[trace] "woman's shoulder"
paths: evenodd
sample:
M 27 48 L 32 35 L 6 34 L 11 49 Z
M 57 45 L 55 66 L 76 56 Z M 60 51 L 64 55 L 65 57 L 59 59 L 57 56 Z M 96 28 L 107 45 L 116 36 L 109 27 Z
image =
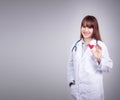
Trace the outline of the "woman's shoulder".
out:
M 75 40 L 73 43 L 73 45 L 77 46 L 78 45 L 84 40 L 82 39 L 77 39 L 79 40 Z
M 105 42 L 104 42 L 100 40 L 98 40 L 98 45 L 102 46 L 100 47 L 105 47 L 106 49 L 106 45 Z
M 79 47 L 79 46 L 81 43 L 82 39 L 78 39 L 78 40 L 73 41 L 71 47 L 72 52 L 75 48 Z

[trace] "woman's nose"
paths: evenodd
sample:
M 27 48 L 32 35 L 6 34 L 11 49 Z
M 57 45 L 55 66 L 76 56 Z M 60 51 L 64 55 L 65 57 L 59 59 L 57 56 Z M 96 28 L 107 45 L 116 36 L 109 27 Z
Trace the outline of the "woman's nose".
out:
M 88 27 L 85 27 L 85 31 L 89 30 L 88 29 Z

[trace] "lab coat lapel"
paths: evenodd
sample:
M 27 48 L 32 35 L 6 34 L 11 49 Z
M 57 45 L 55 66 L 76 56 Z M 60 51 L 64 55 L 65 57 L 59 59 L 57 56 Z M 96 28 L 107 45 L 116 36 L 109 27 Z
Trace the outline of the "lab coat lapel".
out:
M 82 60 L 83 60 L 89 55 L 90 51 L 88 47 L 87 46 L 86 52 L 85 50 L 84 54 L 82 54 L 82 58 L 81 56 Z
M 88 46 L 85 52 L 84 51 L 84 55 L 83 53 L 81 58 L 84 60 L 87 56 L 91 56 L 92 54 L 91 49 L 88 47 L 90 46 Z M 94 45 L 93 50 L 95 50 L 96 40 L 94 39 L 92 39 L 89 44 Z

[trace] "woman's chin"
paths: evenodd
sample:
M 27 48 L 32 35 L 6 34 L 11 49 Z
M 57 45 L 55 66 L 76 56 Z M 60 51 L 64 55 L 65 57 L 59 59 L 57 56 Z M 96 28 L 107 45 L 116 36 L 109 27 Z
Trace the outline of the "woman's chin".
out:
M 90 36 L 84 36 L 85 39 L 90 38 Z

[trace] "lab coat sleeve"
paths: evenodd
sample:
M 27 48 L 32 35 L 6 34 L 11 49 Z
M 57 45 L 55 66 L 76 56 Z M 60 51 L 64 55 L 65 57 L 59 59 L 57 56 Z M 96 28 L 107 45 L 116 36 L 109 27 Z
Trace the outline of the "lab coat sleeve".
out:
M 67 69 L 67 75 L 68 85 L 71 81 L 72 83 L 74 79 L 75 81 L 74 76 L 74 65 L 73 56 L 73 52 L 71 50 L 70 55 L 68 60 Z
M 98 65 L 97 70 L 101 71 L 102 72 L 109 72 L 112 67 L 113 67 L 113 63 L 112 60 L 109 55 L 106 45 L 102 43 L 101 48 L 102 46 L 102 55 L 100 64 L 98 63 L 97 62 Z

